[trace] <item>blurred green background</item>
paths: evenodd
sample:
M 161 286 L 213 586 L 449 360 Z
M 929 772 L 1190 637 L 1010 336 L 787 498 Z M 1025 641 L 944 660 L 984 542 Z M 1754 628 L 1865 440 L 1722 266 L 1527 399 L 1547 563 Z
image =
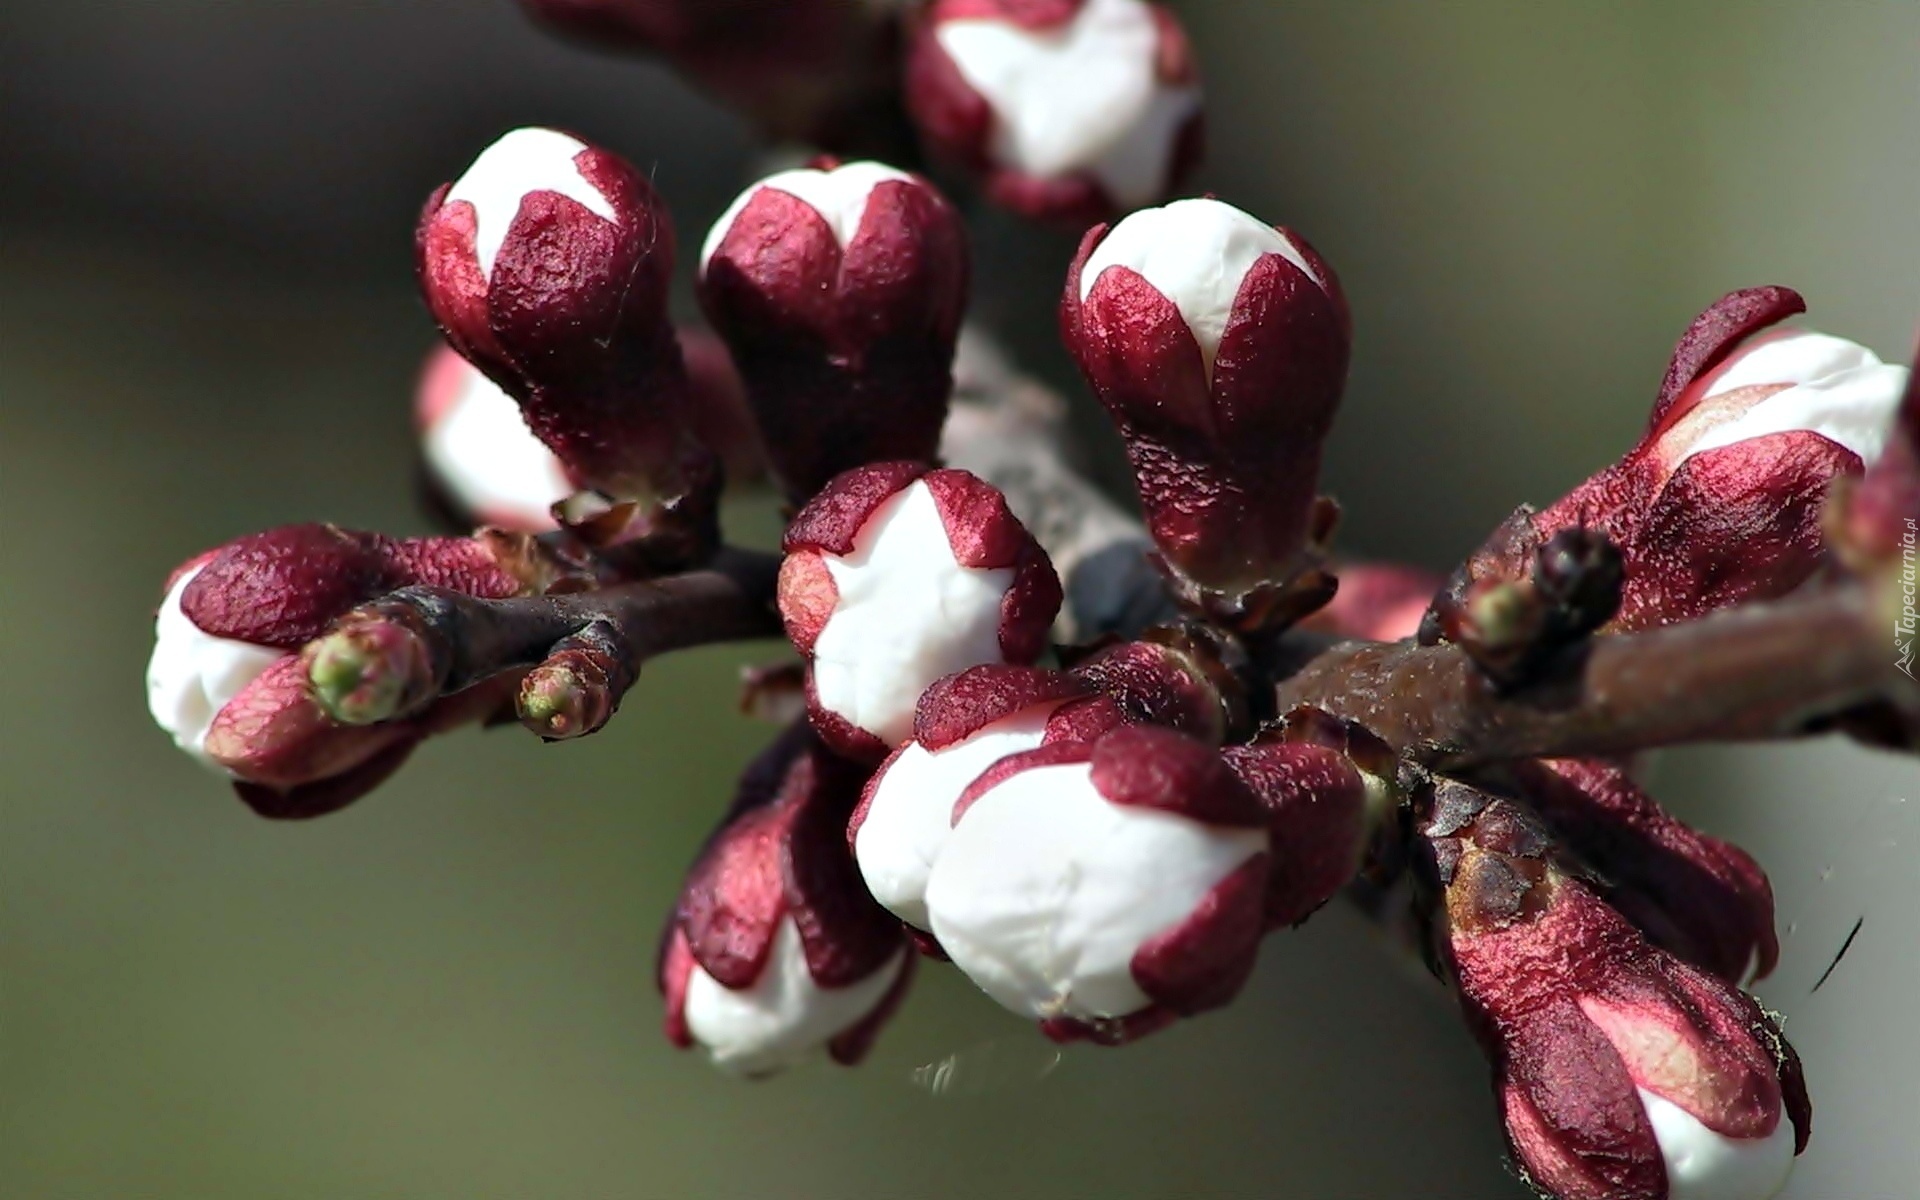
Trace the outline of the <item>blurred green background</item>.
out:
M 249 529 L 303 518 L 413 532 L 407 395 L 431 331 L 411 293 L 409 235 L 420 198 L 510 124 L 569 125 L 651 167 L 691 243 L 753 170 L 744 131 L 653 67 L 579 53 L 530 31 L 507 0 L 233 3 L 7 4 L 0 30 L 0 661 L 16 692 L 0 742 L 0 1197 L 52 1199 L 1150 1196 L 1510 1197 L 1481 1065 L 1444 1002 L 1342 909 L 1272 942 L 1239 1004 L 1120 1052 L 1071 1052 L 1062 1060 L 951 973 L 931 969 L 868 1065 L 742 1085 L 665 1046 L 650 977 L 654 936 L 689 856 L 763 731 L 732 715 L 733 667 L 778 648 L 699 653 L 657 664 L 606 735 L 546 750 L 514 732 L 443 738 L 368 801 L 310 826 L 257 821 L 149 724 L 140 683 L 160 581 L 185 556 Z M 1631 442 L 1684 322 L 1723 290 L 1774 281 L 1804 290 L 1818 326 L 1903 356 L 1920 315 L 1920 6 L 1909 0 L 1776 3 L 1225 0 L 1183 4 L 1208 77 L 1213 150 L 1201 186 L 1307 234 L 1342 273 L 1358 325 L 1355 373 L 1328 470 L 1352 548 L 1444 567 L 1520 500 L 1546 501 Z M 1655 785 L 1680 810 L 1759 854 L 1779 892 L 1787 959 L 1763 995 L 1786 1013 L 1816 1094 L 1817 1137 L 1787 1194 L 1804 1198 L 1910 1196 L 1920 1175 L 1916 790 L 1911 762 L 1824 745 L 1665 756 Z M 979 226 L 981 313 L 1041 373 L 1070 386 L 1051 320 L 1068 244 L 989 217 Z M 959 1094 L 932 1096 L 914 1077 L 957 1054 Z M 1857 916 L 1866 918 L 1853 952 L 1817 996 L 1809 991 Z M 766 506 L 736 514 L 764 532 Z

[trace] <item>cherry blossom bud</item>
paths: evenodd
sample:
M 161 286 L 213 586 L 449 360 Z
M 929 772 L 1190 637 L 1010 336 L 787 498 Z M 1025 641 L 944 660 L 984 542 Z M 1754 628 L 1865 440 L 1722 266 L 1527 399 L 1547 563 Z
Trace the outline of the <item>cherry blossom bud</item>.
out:
M 416 414 L 424 461 L 431 480 L 455 513 L 473 522 L 535 533 L 556 527 L 551 508 L 580 488 L 558 458 L 529 429 L 515 401 L 450 347 L 441 345 L 429 357 L 417 395 Z
M 1086 222 L 1151 203 L 1164 195 L 1199 159 L 1202 139 L 1201 92 L 1185 33 L 1167 7 L 1133 0 L 935 0 L 925 10 L 909 51 L 906 81 L 908 106 L 924 142 L 934 153 L 976 173 L 995 202 L 1025 216 L 1068 222 Z
M 1767 328 L 1805 309 L 1801 297 L 1787 288 L 1767 287 L 1729 294 L 1699 317 L 1677 347 L 1646 435 L 1631 452 L 1544 511 L 1526 516 L 1483 549 L 1468 569 L 1475 578 L 1500 578 L 1518 571 L 1534 545 L 1565 529 L 1583 525 L 1606 533 L 1624 559 L 1625 581 L 1620 610 L 1608 629 L 1626 631 L 1690 620 L 1721 607 L 1778 597 L 1800 586 L 1825 560 L 1822 515 L 1835 480 L 1858 476 L 1882 455 L 1909 372 L 1853 342 L 1809 331 Z
M 1217 746 L 1247 721 L 1244 687 L 1224 661 L 1224 647 L 1201 630 L 1154 630 L 1146 639 L 1107 646 L 1074 663 L 1070 674 L 1111 699 L 1130 722 L 1166 726 Z
M 1916 524 L 1920 522 L 1920 379 L 1910 372 L 1881 457 L 1871 464 L 1860 486 L 1851 490 L 1832 532 L 1842 554 L 1858 568 L 1873 562 L 1899 566 L 1897 630 L 1906 644 L 1909 669 L 1916 622 L 1914 580 Z
M 190 755 L 235 780 L 249 804 L 308 816 L 309 789 L 351 775 L 363 788 L 327 788 L 327 802 L 346 803 L 390 773 L 416 741 L 444 718 L 371 726 L 342 726 L 329 719 L 316 703 L 309 685 L 310 666 L 298 653 L 354 606 L 401 586 L 426 583 L 493 599 L 523 593 L 529 586 L 499 561 L 489 544 L 477 539 L 394 539 L 322 525 L 298 525 L 251 535 L 189 561 L 173 574 L 156 620 L 156 639 L 147 677 L 149 708 L 156 722 Z
M 1244 608 L 1261 589 L 1302 592 L 1295 609 L 1319 607 L 1333 587 L 1318 568 L 1334 515 L 1331 503 L 1315 498 L 1321 451 L 1344 386 L 1349 348 L 1348 312 L 1334 273 L 1302 239 L 1215 199 L 1194 199 L 1146 210 L 1088 232 L 1069 275 L 1061 309 L 1062 336 L 1126 442 L 1151 533 L 1168 566 L 1192 589 Z
M 1771 886 L 1761 866 L 1737 847 L 1699 832 L 1667 813 L 1620 765 L 1599 760 L 1563 759 L 1514 764 L 1514 776 L 1530 804 L 1605 882 L 1605 899 L 1664 949 L 1738 986 L 1770 974 L 1779 954 Z
M 714 225 L 702 248 L 699 293 L 703 309 L 734 352 L 777 472 L 794 502 L 803 503 L 835 475 L 871 461 L 934 458 L 952 384 L 951 363 L 969 282 L 965 235 L 957 214 L 932 186 L 917 177 L 872 161 L 778 172 L 745 190 Z
M 855 469 L 835 479 L 796 516 L 786 532 L 777 599 L 788 637 L 809 661 L 809 710 L 814 726 L 835 749 L 873 762 L 911 736 L 917 698 L 937 679 L 968 667 L 994 662 L 1031 663 L 1045 650 L 1050 625 L 1061 603 L 1061 587 L 1044 552 L 1008 509 L 1001 493 L 967 472 L 912 463 L 883 463 Z
M 1693 1197 L 1763 1200 L 1779 1191 L 1808 1136 L 1811 1112 L 1797 1059 L 1772 1017 L 1741 991 L 1649 944 L 1630 923 L 1554 862 L 1549 833 L 1521 807 L 1445 781 L 1436 789 L 1425 829 L 1443 899 L 1443 951 L 1472 1028 L 1489 1055 L 1512 1153 L 1526 1180 L 1542 1193 L 1568 1200 L 1682 1200 Z
M 1127 725 L 1090 742 L 1053 744 L 999 761 L 966 789 L 926 885 L 926 904 L 934 935 L 955 964 L 994 999 L 1018 1014 L 1037 1020 L 1051 1038 L 1118 1043 L 1230 1001 L 1251 971 L 1262 929 L 1268 865 L 1267 812 L 1210 747 L 1169 730 Z
M 674 254 L 671 219 L 643 174 L 619 157 L 553 129 L 520 128 L 503 136 L 478 157 L 462 176 L 430 197 L 416 234 L 418 276 L 425 300 L 451 345 L 518 402 L 529 426 L 581 482 L 619 498 L 672 498 L 713 485 L 712 453 L 696 441 L 688 424 L 685 367 L 665 310 Z
M 1265 910 L 1269 929 L 1299 925 L 1356 878 L 1380 843 L 1396 811 L 1395 764 L 1391 750 L 1363 730 L 1314 710 L 1301 709 L 1251 743 L 1227 748 L 1221 755 L 1267 810 L 1272 850 Z
M 438 503 L 460 522 L 535 533 L 555 528 L 552 507 L 582 489 L 558 457 L 531 432 L 516 401 L 444 343 L 431 351 L 416 393 L 415 414 L 424 463 Z M 682 328 L 678 335 L 687 370 L 690 393 L 689 421 L 698 439 L 722 455 L 728 483 L 751 482 L 765 473 L 764 455 L 742 385 L 723 343 L 705 330 Z
M 928 876 L 952 825 L 954 808 L 964 790 L 987 769 L 1008 756 L 1054 742 L 1083 740 L 1122 723 L 1119 708 L 1083 683 L 1063 673 L 1019 666 L 985 665 L 947 677 L 926 690 L 917 704 L 913 737 L 895 750 L 870 779 L 848 826 L 852 849 L 868 890 L 883 906 L 919 931 L 930 927 L 924 900 Z
M 1347 638 L 1394 642 L 1416 635 L 1425 611 L 1445 581 L 1438 575 L 1417 567 L 1385 562 L 1341 562 L 1334 567 L 1339 587 L 1329 604 L 1302 620 L 1301 628 Z
M 667 1002 L 666 1033 L 680 1047 L 700 1045 L 721 1068 L 750 1077 L 770 1074 L 822 1050 L 844 1065 L 858 1061 L 897 1006 L 910 980 L 914 959 L 901 926 L 865 893 L 846 846 L 845 824 L 867 772 L 832 753 L 801 725 L 776 741 L 744 774 L 733 810 L 690 872 L 663 946 L 659 982 Z

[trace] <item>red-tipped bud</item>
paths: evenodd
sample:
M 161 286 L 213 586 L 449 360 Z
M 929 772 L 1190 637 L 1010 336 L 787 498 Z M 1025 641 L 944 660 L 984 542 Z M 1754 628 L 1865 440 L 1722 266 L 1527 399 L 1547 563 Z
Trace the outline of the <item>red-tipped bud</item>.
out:
M 1202 141 L 1201 98 L 1198 76 L 1184 32 L 1168 8 L 1135 0 L 934 0 L 924 11 L 909 50 L 906 81 L 909 110 L 926 145 L 937 155 L 975 173 L 995 202 L 1025 216 L 1064 222 L 1090 222 L 1161 199 L 1198 162 Z
M 1118 1043 L 1230 1001 L 1251 971 L 1261 933 L 1268 864 L 1265 809 L 1211 747 L 1169 730 L 1126 725 L 1090 743 L 1059 743 L 1001 760 L 966 790 L 927 883 L 926 903 L 934 934 L 947 954 L 982 990 L 1056 1039 Z
M 529 428 L 516 401 L 444 343 L 431 351 L 416 392 L 415 421 L 429 482 L 448 513 L 467 524 L 538 533 L 555 528 L 552 508 L 585 486 Z M 754 481 L 765 474 L 765 457 L 742 384 L 723 343 L 705 330 L 684 328 L 677 332 L 690 385 L 688 419 L 697 439 L 721 455 L 729 484 Z
M 236 779 L 283 792 L 343 774 L 398 746 L 418 739 L 420 726 L 340 726 L 315 703 L 310 667 L 298 653 L 347 611 L 392 589 L 417 584 L 446 587 L 493 599 L 518 594 L 530 589 L 498 560 L 489 544 L 475 539 L 395 539 L 323 525 L 300 525 L 250 535 L 188 562 L 173 577 L 156 619 L 156 642 L 147 673 L 149 711 L 182 750 Z M 361 689 L 362 677 L 343 661 L 325 670 L 347 708 L 375 699 Z M 377 638 L 362 648 L 367 662 L 405 654 L 405 648 Z M 402 678 L 405 671 L 365 672 L 365 680 Z
M 701 1045 L 719 1067 L 746 1076 L 767 1075 L 823 1049 L 835 1060 L 848 1065 L 862 1057 L 903 996 L 914 962 L 903 928 L 865 893 L 847 848 L 844 828 L 867 772 L 827 751 L 803 726 L 776 741 L 744 774 L 733 810 L 688 876 L 662 949 L 659 983 L 667 1002 L 666 1032 L 677 1046 Z
M 1130 722 L 1165 726 L 1217 745 L 1244 720 L 1244 687 L 1223 662 L 1218 647 L 1199 633 L 1168 632 L 1164 639 L 1119 643 L 1102 649 L 1074 664 L 1071 675 L 1110 699 Z
M 1250 745 L 1231 747 L 1222 752 L 1230 768 L 1257 795 L 1269 814 L 1272 857 L 1266 903 L 1267 926 L 1278 928 L 1301 924 L 1357 876 L 1387 831 L 1396 809 L 1392 753 L 1364 732 L 1343 725 L 1318 712 L 1302 712 Z
M 1300 238 L 1217 200 L 1197 198 L 1133 214 L 1113 227 L 1089 231 L 1069 274 L 1060 314 L 1065 342 L 1124 437 L 1151 533 L 1170 567 L 1193 586 L 1233 602 L 1257 590 L 1317 578 L 1316 603 L 1329 587 L 1317 571 L 1334 514 L 1316 495 L 1321 451 L 1345 383 L 1350 322 L 1332 269 Z
M 1797 1059 L 1774 1022 L 1748 995 L 1650 945 L 1630 923 L 1552 861 L 1548 832 L 1520 807 L 1450 783 L 1441 784 L 1426 830 L 1443 894 L 1443 948 L 1472 1027 L 1490 1056 L 1511 1150 L 1530 1184 L 1561 1200 L 1679 1200 L 1696 1195 L 1761 1200 L 1780 1189 L 1810 1129 L 1810 1109 Z
M 1596 760 L 1551 760 L 1515 765 L 1515 777 L 1530 804 L 1602 879 L 1607 901 L 1663 948 L 1735 985 L 1771 974 L 1778 957 L 1773 897 L 1766 874 L 1754 860 L 1736 846 L 1701 833 L 1670 815 L 1618 765 Z
M 915 176 L 869 161 L 779 172 L 748 188 L 715 223 L 703 247 L 698 288 L 703 309 L 734 352 L 779 478 L 795 503 L 804 502 L 836 474 L 871 461 L 934 458 L 952 384 L 951 366 L 969 281 L 965 234 L 957 214 L 932 186 Z
M 424 463 L 431 483 L 454 514 L 468 521 L 511 530 L 539 532 L 555 528 L 551 509 L 580 488 L 557 457 L 531 432 L 514 400 L 449 346 L 441 345 L 430 354 L 416 394 L 415 415 Z
M 1421 568 L 1386 562 L 1341 562 L 1333 567 L 1339 586 L 1331 602 L 1302 621 L 1300 627 L 1341 637 L 1379 641 L 1397 641 L 1416 635 L 1424 613 L 1445 580 Z
M 813 725 L 837 750 L 874 761 L 911 736 L 915 706 L 922 691 L 944 675 L 986 663 L 1031 663 L 1042 653 L 1061 600 L 1060 584 L 1043 550 L 1010 512 L 1000 492 L 963 470 L 933 470 L 917 463 L 888 463 L 859 468 L 836 478 L 798 514 L 787 530 L 777 599 L 790 641 L 810 660 L 809 699 Z
M 417 268 L 424 299 L 452 346 L 518 401 L 529 426 L 581 482 L 620 498 L 673 498 L 711 484 L 712 456 L 689 431 L 686 374 L 666 309 L 673 255 L 671 218 L 642 173 L 617 156 L 552 129 L 522 128 L 502 136 L 459 178 L 430 197 L 416 234 Z
M 862 876 L 875 899 L 901 919 L 923 932 L 929 928 L 925 896 L 928 877 L 952 826 L 954 809 L 962 793 L 988 768 L 1011 755 L 1056 742 L 1083 740 L 1122 723 L 1120 709 L 1068 675 L 1038 668 L 990 665 L 975 667 L 937 682 L 922 695 L 916 709 L 914 736 L 895 750 L 870 779 L 849 824 L 849 838 Z
M 1822 516 L 1835 480 L 1857 476 L 1883 452 L 1908 375 L 1856 343 L 1804 330 L 1766 329 L 1805 308 L 1798 295 L 1783 287 L 1731 293 L 1698 317 L 1677 349 L 1647 434 L 1627 456 L 1530 520 L 1539 539 L 1580 524 L 1604 531 L 1621 549 L 1626 573 L 1621 609 L 1610 628 L 1627 631 L 1689 620 L 1720 607 L 1781 596 L 1799 586 L 1825 561 Z M 1478 571 L 1498 574 L 1502 564 L 1482 561 Z
M 1910 372 L 1881 457 L 1870 465 L 1864 481 L 1849 493 L 1835 523 L 1834 535 L 1844 556 L 1853 564 L 1883 563 L 1899 565 L 1897 630 L 1904 649 L 1906 673 L 1912 675 L 1913 639 L 1920 614 L 1916 613 L 1915 565 L 1916 541 L 1920 539 L 1920 378 Z

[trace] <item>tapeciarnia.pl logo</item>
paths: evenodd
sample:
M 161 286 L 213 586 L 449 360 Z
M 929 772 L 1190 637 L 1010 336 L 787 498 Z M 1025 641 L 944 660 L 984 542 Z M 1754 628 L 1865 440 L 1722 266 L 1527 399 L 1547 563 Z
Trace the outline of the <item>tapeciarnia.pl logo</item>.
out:
M 1902 542 L 1900 583 L 1901 591 L 1901 606 L 1894 627 L 1897 668 L 1913 679 L 1917 628 L 1920 618 L 1916 613 L 1916 518 L 1906 518 Z

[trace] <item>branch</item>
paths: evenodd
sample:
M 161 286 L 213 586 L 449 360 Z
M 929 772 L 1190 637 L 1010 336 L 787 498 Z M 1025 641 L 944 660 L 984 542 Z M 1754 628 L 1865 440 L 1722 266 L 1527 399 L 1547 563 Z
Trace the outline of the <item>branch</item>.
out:
M 365 724 L 413 716 L 436 700 L 503 672 L 532 667 L 563 656 L 570 670 L 584 653 L 604 678 L 580 683 L 613 694 L 590 697 L 556 697 L 536 688 L 542 705 L 530 723 L 551 736 L 574 736 L 591 728 L 552 728 L 553 708 L 571 703 L 605 706 L 598 728 L 647 659 L 674 650 L 720 642 L 778 637 L 782 629 L 774 603 L 779 557 L 769 554 L 727 549 L 698 571 L 578 592 L 489 600 L 443 589 L 420 587 L 403 588 L 342 617 L 332 632 L 308 647 L 309 675 L 317 701 L 331 717 L 346 724 Z
M 1658 631 L 1596 638 L 1571 653 L 1545 683 L 1504 692 L 1457 646 L 1346 644 L 1322 655 L 1276 689 L 1280 712 L 1303 703 L 1358 721 L 1401 751 L 1437 769 L 1455 769 L 1508 758 L 1600 755 L 1687 742 L 1780 739 L 1817 731 L 1848 710 L 1886 700 L 1904 709 L 1920 709 L 1920 692 L 1896 670 L 1877 598 L 1869 582 L 1848 580 L 1775 603 L 1747 606 Z
M 955 366 L 956 388 L 952 409 L 943 431 L 941 454 L 951 465 L 971 471 L 1002 491 L 1014 513 L 1047 551 L 1066 591 L 1066 604 L 1054 628 L 1057 642 L 1083 645 L 1109 633 L 1128 637 L 1176 615 L 1173 599 L 1150 556 L 1152 547 L 1143 525 L 1084 476 L 1072 461 L 1066 402 L 1054 392 L 1016 371 L 991 341 L 969 327 L 959 343 Z

